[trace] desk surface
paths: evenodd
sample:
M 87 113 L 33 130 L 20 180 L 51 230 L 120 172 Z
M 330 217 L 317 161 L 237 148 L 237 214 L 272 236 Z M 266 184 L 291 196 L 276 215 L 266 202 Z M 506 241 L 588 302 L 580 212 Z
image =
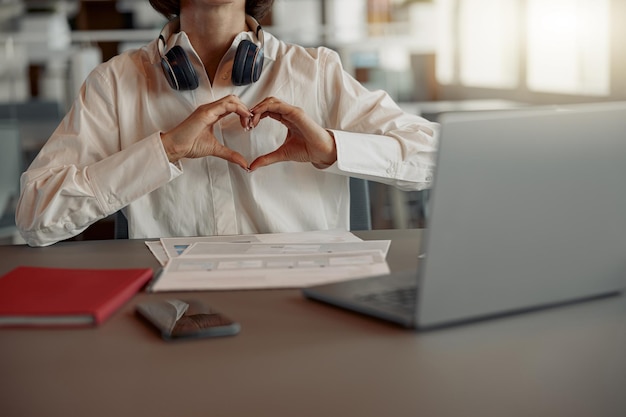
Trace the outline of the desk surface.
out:
M 0 415 L 7 417 L 20 416 L 299 416 L 483 416 L 568 416 L 626 416 L 626 297 L 616 297 L 429 332 L 419 333 L 305 300 L 298 290 L 199 292 L 194 294 L 241 322 L 242 330 L 237 337 L 166 343 L 132 313 L 135 303 L 150 298 L 164 298 L 171 294 L 138 294 L 101 327 L 90 329 L 0 329 Z M 20 264 L 67 267 L 159 267 L 142 241 L 114 241 L 67 242 L 48 247 L 0 246 L 0 274 Z M 366 239 L 393 239 L 388 259 L 393 270 L 415 267 L 419 230 L 376 231 L 355 233 Z

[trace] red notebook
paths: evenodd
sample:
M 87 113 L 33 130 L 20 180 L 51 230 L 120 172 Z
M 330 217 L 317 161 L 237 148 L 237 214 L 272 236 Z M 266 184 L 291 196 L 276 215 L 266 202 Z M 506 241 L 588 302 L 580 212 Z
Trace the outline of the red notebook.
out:
M 73 269 L 19 266 L 0 278 L 0 326 L 67 326 L 94 325 L 102 323 L 144 286 L 152 276 L 152 269 Z

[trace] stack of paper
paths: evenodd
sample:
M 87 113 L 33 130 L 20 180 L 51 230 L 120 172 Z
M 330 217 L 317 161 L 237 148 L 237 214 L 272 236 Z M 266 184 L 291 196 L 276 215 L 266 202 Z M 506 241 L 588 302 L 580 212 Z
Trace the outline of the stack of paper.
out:
M 153 291 L 257 289 L 262 288 L 294 288 L 390 273 L 385 258 L 390 245 L 390 240 L 363 241 L 350 232 L 336 231 L 318 232 L 308 232 L 183 238 L 164 238 L 146 243 L 152 252 L 164 267 L 158 278 L 149 288 Z

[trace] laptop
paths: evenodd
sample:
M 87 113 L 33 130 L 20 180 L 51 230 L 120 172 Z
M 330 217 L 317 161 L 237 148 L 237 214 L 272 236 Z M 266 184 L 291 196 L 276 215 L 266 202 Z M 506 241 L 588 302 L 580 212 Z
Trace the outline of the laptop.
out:
M 421 245 L 424 251 L 415 270 L 306 288 L 302 291 L 305 297 L 413 328 L 428 329 L 485 319 L 622 293 L 626 283 L 626 102 L 570 105 L 557 107 L 536 107 L 488 112 L 451 113 L 442 116 L 440 141 L 435 178 L 429 202 L 429 216 Z

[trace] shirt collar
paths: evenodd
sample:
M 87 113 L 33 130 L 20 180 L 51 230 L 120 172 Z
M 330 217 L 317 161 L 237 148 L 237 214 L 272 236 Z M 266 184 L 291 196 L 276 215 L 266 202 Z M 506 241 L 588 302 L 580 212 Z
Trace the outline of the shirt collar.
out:
M 195 52 L 186 33 L 180 30 L 180 19 L 177 17 L 168 22 L 161 31 L 159 37 L 163 39 L 162 51 L 159 40 L 157 40 L 157 49 L 154 63 L 160 62 L 162 56 L 175 45 L 179 45 L 188 53 Z M 245 39 L 249 40 L 260 46 L 261 41 L 257 36 L 257 28 L 258 24 L 253 17 L 247 15 L 246 20 L 249 31 L 239 33 L 235 38 L 231 47 L 237 47 L 240 42 Z M 263 30 L 264 44 L 264 55 L 266 59 L 275 60 L 276 52 L 276 48 L 274 44 L 275 38 Z

